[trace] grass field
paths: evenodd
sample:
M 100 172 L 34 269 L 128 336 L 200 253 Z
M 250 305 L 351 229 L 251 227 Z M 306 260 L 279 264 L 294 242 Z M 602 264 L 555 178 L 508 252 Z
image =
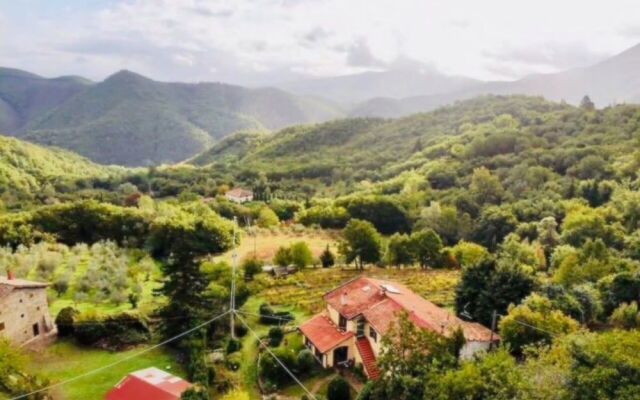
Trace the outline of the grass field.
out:
M 184 377 L 184 372 L 169 349 L 155 349 L 145 354 L 94 374 L 64 385 L 53 390 L 54 400 L 98 400 L 103 399 L 106 393 L 128 373 L 153 366 L 167 371 L 175 375 Z M 125 358 L 144 349 L 144 347 L 122 352 L 115 352 L 79 347 L 67 341 L 58 341 L 44 351 L 32 354 L 31 369 L 47 378 L 53 383 L 69 379 Z
M 337 254 L 337 242 L 338 238 L 337 233 L 329 231 L 313 231 L 307 230 L 300 232 L 295 232 L 292 230 L 282 230 L 273 232 L 266 230 L 260 230 L 255 236 L 250 233 L 245 233 L 240 244 L 237 249 L 239 260 L 242 260 L 251 257 L 255 254 L 257 258 L 267 262 L 271 260 L 280 246 L 288 246 L 295 242 L 302 241 L 306 242 L 309 246 L 316 259 L 328 244 L 333 252 Z M 214 258 L 214 260 L 232 262 L 232 250 Z

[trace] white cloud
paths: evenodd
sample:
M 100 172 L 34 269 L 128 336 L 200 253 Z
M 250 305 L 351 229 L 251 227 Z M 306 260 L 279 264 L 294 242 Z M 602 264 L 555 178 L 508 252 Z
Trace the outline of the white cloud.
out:
M 12 23 L 9 13 L 20 14 L 20 4 L 13 4 L 4 16 L 0 58 L 10 65 L 49 75 L 76 73 L 99 79 L 118 69 L 129 68 L 158 79 L 173 80 L 222 80 L 243 83 L 261 84 L 308 75 L 336 75 L 393 65 L 397 60 L 410 59 L 432 66 L 446 73 L 472 76 L 486 79 L 512 77 L 532 72 L 546 72 L 583 65 L 605 54 L 615 53 L 633 45 L 638 37 L 628 34 L 636 24 L 636 0 L 612 0 L 605 3 L 580 0 L 539 0 L 535 1 L 477 0 L 231 0 L 128 0 L 113 3 L 107 2 L 101 7 L 41 15 L 29 13 L 29 24 L 19 21 Z

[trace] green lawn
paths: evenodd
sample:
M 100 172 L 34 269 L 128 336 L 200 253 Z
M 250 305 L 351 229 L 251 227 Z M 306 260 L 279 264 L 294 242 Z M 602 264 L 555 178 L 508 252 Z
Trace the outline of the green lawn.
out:
M 102 371 L 56 388 L 54 392 L 56 399 L 73 400 L 100 400 L 118 382 L 130 372 L 154 366 L 184 378 L 184 372 L 177 362 L 170 350 L 160 348 Z M 60 341 L 45 350 L 36 354 L 32 358 L 32 370 L 45 376 L 53 383 L 69 379 L 95 369 L 122 359 L 144 349 L 144 347 L 139 347 L 133 350 L 119 352 L 115 352 L 79 347 L 68 341 Z

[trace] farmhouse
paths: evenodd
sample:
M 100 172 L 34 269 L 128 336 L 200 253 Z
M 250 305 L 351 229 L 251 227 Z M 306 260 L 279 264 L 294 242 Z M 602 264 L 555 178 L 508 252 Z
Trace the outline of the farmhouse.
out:
M 0 336 L 4 337 L 16 344 L 25 345 L 52 335 L 56 333 L 55 327 L 49 312 L 47 298 L 47 290 L 48 284 L 17 279 L 9 272 L 7 278 L 0 278 Z
M 105 398 L 107 400 L 179 400 L 183 392 L 190 388 L 192 384 L 180 378 L 154 367 L 152 367 L 131 373 L 120 381 L 113 389 L 108 392 Z
M 253 200 L 253 192 L 251 191 L 240 188 L 234 188 L 225 193 L 225 197 L 229 200 L 237 203 L 241 203 L 248 202 Z
M 299 328 L 305 339 L 305 343 L 324 367 L 348 365 L 363 365 L 368 378 L 375 379 L 380 375 L 376 365 L 376 360 L 380 353 L 382 339 L 389 331 L 401 313 L 406 312 L 413 323 L 420 328 L 430 330 L 446 336 L 461 328 L 467 341 L 461 352 L 461 357 L 468 358 L 481 349 L 489 349 L 490 343 L 499 341 L 499 337 L 480 324 L 464 321 L 447 311 L 424 299 L 404 286 L 396 283 L 365 277 L 358 277 L 325 294 L 326 309 L 303 324 Z

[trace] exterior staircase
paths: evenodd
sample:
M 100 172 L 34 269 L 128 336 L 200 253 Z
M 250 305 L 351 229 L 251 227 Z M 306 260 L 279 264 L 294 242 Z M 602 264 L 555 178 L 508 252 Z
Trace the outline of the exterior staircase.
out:
M 356 346 L 358 350 L 363 361 L 364 368 L 367 375 L 371 380 L 375 380 L 379 378 L 380 372 L 376 364 L 376 358 L 372 348 L 367 338 L 366 337 L 362 337 L 357 339 Z

